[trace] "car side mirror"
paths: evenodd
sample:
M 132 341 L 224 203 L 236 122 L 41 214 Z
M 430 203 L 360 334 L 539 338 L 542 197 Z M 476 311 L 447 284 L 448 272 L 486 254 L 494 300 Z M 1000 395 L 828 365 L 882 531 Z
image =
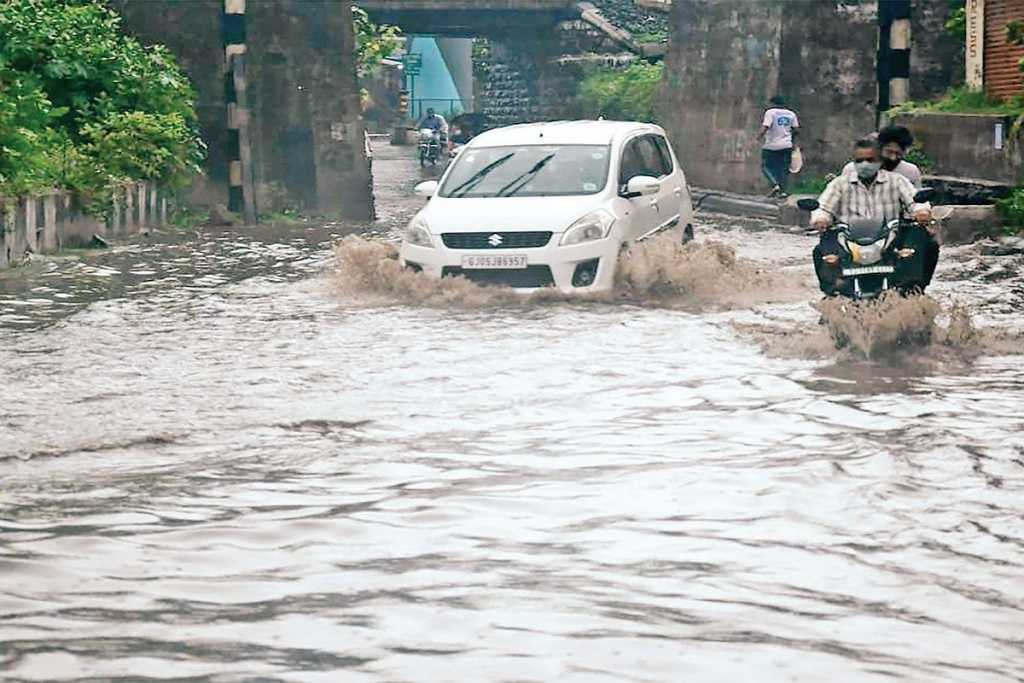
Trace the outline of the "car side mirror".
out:
M 625 198 L 630 199 L 658 194 L 661 189 L 661 182 L 654 178 L 649 176 L 636 176 L 628 181 L 625 190 L 621 195 Z
M 437 193 L 440 184 L 436 181 L 426 181 L 417 185 L 414 190 L 414 194 L 417 196 L 429 199 Z
M 797 201 L 797 205 L 801 210 L 806 211 L 814 211 L 820 207 L 819 201 L 817 199 L 809 198 L 804 198 Z
M 922 203 L 931 202 L 938 192 L 933 188 L 924 188 L 915 193 L 914 199 L 916 203 Z

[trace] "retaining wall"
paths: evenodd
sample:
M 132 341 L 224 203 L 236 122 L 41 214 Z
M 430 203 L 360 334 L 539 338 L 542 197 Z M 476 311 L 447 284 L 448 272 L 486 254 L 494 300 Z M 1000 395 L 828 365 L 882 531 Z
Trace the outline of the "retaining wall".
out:
M 133 183 L 117 187 L 114 194 L 114 208 L 107 220 L 86 214 L 81 197 L 67 192 L 56 192 L 12 199 L 0 198 L 0 270 L 19 264 L 29 253 L 53 253 L 61 249 L 87 246 L 96 234 L 102 237 L 121 237 L 137 233 L 144 227 L 155 227 L 166 223 L 169 209 L 168 198 L 156 187 L 148 183 Z
M 1024 139 L 1014 138 L 1014 118 L 1004 116 L 918 112 L 893 117 L 893 122 L 906 126 L 912 131 L 918 144 L 935 166 L 929 171 L 935 175 L 975 179 L 1013 185 L 1024 185 Z

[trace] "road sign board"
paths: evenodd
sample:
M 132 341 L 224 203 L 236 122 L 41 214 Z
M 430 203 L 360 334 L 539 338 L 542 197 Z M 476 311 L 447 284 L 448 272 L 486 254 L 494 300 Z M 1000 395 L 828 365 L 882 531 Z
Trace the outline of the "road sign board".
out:
M 421 74 L 421 69 L 420 65 L 405 65 L 405 71 L 406 75 L 411 76 L 417 76 Z
M 402 60 L 404 65 L 407 69 L 414 67 L 418 68 L 422 66 L 422 53 L 411 53 L 405 55 Z

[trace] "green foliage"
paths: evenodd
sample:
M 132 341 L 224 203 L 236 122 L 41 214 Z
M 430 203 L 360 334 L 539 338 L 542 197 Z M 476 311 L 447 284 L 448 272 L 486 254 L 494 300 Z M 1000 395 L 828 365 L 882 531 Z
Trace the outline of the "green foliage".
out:
M 366 11 L 354 5 L 352 9 L 356 40 L 356 53 L 357 71 L 360 78 L 367 76 L 381 61 L 397 51 L 401 44 L 400 38 L 401 30 L 395 26 L 374 24 L 370 19 Z
M 1017 231 L 1024 230 L 1024 187 L 1016 189 L 1007 199 L 996 201 L 997 209 L 1001 216 L 1005 222 L 1007 227 Z
M 950 90 L 943 98 L 929 102 L 908 102 L 888 111 L 891 116 L 902 114 L 918 112 L 934 112 L 955 113 L 988 114 L 1010 116 L 1019 116 L 1024 114 L 1024 96 L 1019 96 L 1009 101 L 1005 101 L 993 98 L 984 92 L 963 87 Z
M 36 79 L 30 74 L 22 74 L 6 67 L 0 61 L 0 193 L 21 193 L 46 180 L 47 175 L 46 132 L 54 116 L 60 113 L 54 109 Z
M 820 195 L 826 188 L 830 180 L 825 177 L 802 177 L 795 183 L 790 185 L 789 192 L 794 195 Z
M 119 16 L 97 0 L 5 0 L 0 3 L 0 144 L 5 152 L 0 160 L 0 193 L 13 194 L 49 186 L 65 187 L 97 196 L 112 183 L 126 178 L 181 184 L 197 171 L 204 149 L 196 130 L 193 89 L 165 47 L 144 47 L 121 31 Z
M 924 171 L 934 168 L 935 164 L 933 160 L 928 156 L 920 145 L 914 144 L 907 152 L 905 156 L 906 161 L 914 164 Z
M 657 94 L 665 68 L 660 64 L 653 65 L 642 62 L 635 63 L 624 69 L 602 68 L 594 71 L 587 75 L 580 85 L 579 98 L 588 114 L 595 117 L 600 116 L 610 119 L 655 122 L 657 118 L 656 111 Z
M 951 0 L 950 5 L 950 13 L 945 24 L 945 31 L 962 42 L 966 40 L 967 18 L 965 0 Z
M 652 44 L 659 44 L 668 42 L 669 38 L 669 33 L 662 31 L 656 31 L 654 32 L 648 32 L 633 34 L 633 41 L 639 45 Z

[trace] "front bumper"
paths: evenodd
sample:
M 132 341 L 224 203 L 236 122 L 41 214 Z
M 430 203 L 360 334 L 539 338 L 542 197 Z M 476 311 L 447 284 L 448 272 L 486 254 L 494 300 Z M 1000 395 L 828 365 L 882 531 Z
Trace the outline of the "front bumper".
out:
M 542 288 L 534 283 L 544 282 L 566 293 L 577 293 L 606 291 L 612 288 L 621 242 L 613 235 L 601 240 L 569 246 L 558 246 L 563 234 L 555 232 L 547 246 L 538 248 L 491 249 L 452 249 L 444 246 L 439 235 L 433 235 L 436 248 L 427 248 L 404 243 L 399 251 L 402 264 L 419 270 L 432 277 L 439 278 L 449 275 L 461 275 L 482 284 L 504 284 L 520 290 L 533 290 Z M 462 270 L 463 256 L 508 255 L 526 255 L 529 273 L 518 270 L 483 270 Z M 578 266 L 598 259 L 597 269 L 591 284 L 580 287 L 580 280 L 573 282 Z M 551 272 L 548 278 L 546 268 Z

